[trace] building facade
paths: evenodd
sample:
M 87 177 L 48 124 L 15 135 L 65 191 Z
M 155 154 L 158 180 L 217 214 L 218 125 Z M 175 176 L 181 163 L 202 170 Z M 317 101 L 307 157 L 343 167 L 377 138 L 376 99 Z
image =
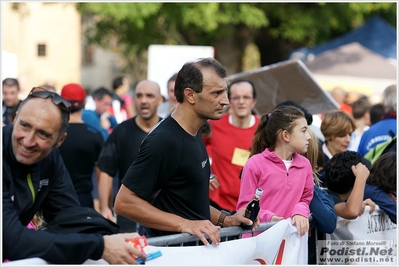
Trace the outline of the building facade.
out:
M 60 90 L 64 84 L 74 82 L 79 83 L 81 79 L 81 21 L 80 16 L 75 7 L 75 3 L 59 3 L 25 2 L 18 3 L 6 2 L 2 2 L 1 14 L 2 24 L 2 51 L 16 55 L 17 63 L 17 75 L 21 85 L 21 94 L 25 93 L 35 86 L 41 85 L 45 83 L 51 83 L 55 86 L 56 90 Z M 7 62 L 2 62 L 2 66 L 7 66 Z M 12 9 L 17 5 L 17 10 Z M 7 78 L 2 75 L 2 79 Z

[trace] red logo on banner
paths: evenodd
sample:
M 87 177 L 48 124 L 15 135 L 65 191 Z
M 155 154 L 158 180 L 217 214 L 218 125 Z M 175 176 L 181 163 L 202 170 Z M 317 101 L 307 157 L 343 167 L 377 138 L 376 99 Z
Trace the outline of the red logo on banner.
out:
M 267 265 L 265 260 L 258 258 L 257 258 L 253 260 L 257 261 L 262 265 Z
M 282 263 L 283 256 L 284 252 L 285 243 L 285 239 L 283 239 L 278 252 L 277 259 L 276 257 L 275 265 L 281 265 Z

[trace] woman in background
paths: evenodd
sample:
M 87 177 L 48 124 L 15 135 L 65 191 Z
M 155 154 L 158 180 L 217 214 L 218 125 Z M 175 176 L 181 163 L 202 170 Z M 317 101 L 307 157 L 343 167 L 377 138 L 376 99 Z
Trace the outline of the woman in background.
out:
M 324 154 L 324 164 L 323 168 L 328 161 L 336 154 L 347 151 L 352 137 L 352 132 L 356 130 L 356 123 L 352 115 L 344 111 L 338 110 L 327 112 L 324 116 L 321 123 L 320 129 L 325 139 L 324 143 L 322 146 L 322 150 Z M 319 178 L 322 182 L 321 186 L 325 188 L 326 186 L 325 178 L 325 174 L 323 170 L 319 174 Z M 367 160 L 363 158 L 362 163 L 370 169 L 371 163 Z

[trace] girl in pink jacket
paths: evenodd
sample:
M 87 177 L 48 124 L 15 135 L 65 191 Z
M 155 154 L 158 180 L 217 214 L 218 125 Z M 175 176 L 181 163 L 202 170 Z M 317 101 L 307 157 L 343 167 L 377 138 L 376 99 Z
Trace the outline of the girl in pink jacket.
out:
M 283 219 L 292 218 L 292 223 L 297 229 L 298 233 L 302 236 L 309 230 L 309 222 L 308 218 L 310 214 L 309 205 L 313 195 L 313 187 L 314 183 L 311 164 L 308 159 L 299 153 L 306 153 L 311 137 L 307 130 L 308 126 L 304 113 L 298 108 L 291 106 L 281 106 L 275 108 L 271 113 L 263 115 L 254 136 L 250 157 L 243 168 L 241 179 L 240 193 L 237 205 L 237 210 L 243 208 L 252 200 L 255 190 L 259 187 L 263 189 L 263 193 L 260 202 L 260 207 L 259 218 L 261 222 L 278 221 Z

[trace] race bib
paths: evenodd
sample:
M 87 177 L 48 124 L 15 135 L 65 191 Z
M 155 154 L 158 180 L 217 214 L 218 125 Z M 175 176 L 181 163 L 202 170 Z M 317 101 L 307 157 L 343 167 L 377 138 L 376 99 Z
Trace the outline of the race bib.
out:
M 243 149 L 239 148 L 235 148 L 233 154 L 233 156 L 231 162 L 232 164 L 237 165 L 243 167 L 248 159 L 250 155 L 250 151 Z

